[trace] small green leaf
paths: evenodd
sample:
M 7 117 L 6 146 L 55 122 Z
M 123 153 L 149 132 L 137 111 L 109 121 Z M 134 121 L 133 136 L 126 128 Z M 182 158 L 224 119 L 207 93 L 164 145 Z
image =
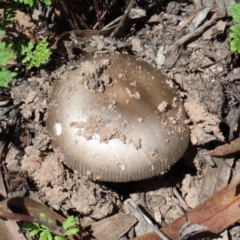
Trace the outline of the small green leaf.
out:
M 76 225 L 76 223 L 74 219 L 74 216 L 69 216 L 62 224 L 63 228 L 66 230 L 70 227 Z
M 31 230 L 33 231 L 29 231 L 31 232 L 29 233 L 31 237 L 35 236 L 36 235 L 41 231 L 39 230 Z
M 65 239 L 61 236 L 56 236 L 55 235 L 54 240 L 63 240 Z
M 41 225 L 41 229 L 48 230 L 50 229 L 47 227 L 48 226 L 43 225 Z
M 35 223 L 23 223 L 22 226 L 23 228 L 29 230 L 40 229 L 40 228 L 39 224 Z
M 2 66 L 6 66 L 9 59 L 14 58 L 15 58 L 15 56 L 11 49 L 12 45 L 13 44 L 6 44 L 6 42 L 0 40 L 0 65 Z
M 5 30 L 0 30 L 0 35 L 5 35 L 6 31 L 5 33 Z
M 74 228 L 67 230 L 64 234 L 64 236 L 71 236 L 76 234 L 80 231 L 79 230 L 78 228 Z
M 50 5 L 51 4 L 51 0 L 43 0 L 43 1 L 46 5 Z
M 235 32 L 240 34 L 240 26 L 238 25 L 234 26 L 231 26 L 230 29 L 231 30 L 234 32 Z
M 229 34 L 230 38 L 239 39 L 240 39 L 240 34 L 236 33 L 231 33 Z
M 41 232 L 40 235 L 39 240 L 52 240 L 52 236 L 51 232 L 46 230 L 46 231 Z
M 230 43 L 230 49 L 232 52 L 236 52 L 240 53 L 240 41 L 234 40 L 233 39 Z
M 46 214 L 42 212 L 40 212 L 39 216 L 42 217 L 46 217 Z
M 31 54 L 32 51 L 34 47 L 34 44 L 30 41 L 29 41 L 27 46 L 23 45 L 22 44 L 21 54 L 23 55 L 27 54 Z
M 49 225 L 50 224 L 54 221 L 53 220 L 49 218 L 48 221 Z
M 33 1 L 31 0 L 15 0 L 13 1 L 18 2 L 30 5 L 32 8 L 33 5 Z
M 237 23 L 240 23 L 240 3 L 236 3 L 238 4 L 231 5 L 228 7 L 232 15 L 232 16 Z
M 8 85 L 17 74 L 18 73 L 12 72 L 10 71 L 5 68 L 2 68 L 0 71 L 0 87 L 7 87 L 5 88 L 9 87 Z

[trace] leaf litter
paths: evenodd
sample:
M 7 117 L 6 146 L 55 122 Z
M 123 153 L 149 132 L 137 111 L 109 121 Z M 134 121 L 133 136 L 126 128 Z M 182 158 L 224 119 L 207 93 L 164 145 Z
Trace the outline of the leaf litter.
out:
M 214 167 L 208 165 L 205 155 L 222 157 L 239 151 L 238 134 L 239 100 L 238 94 L 239 84 L 237 80 L 231 81 L 236 78 L 231 68 L 235 68 L 233 56 L 229 56 L 229 40 L 227 36 L 227 22 L 215 15 L 216 5 L 218 11 L 227 15 L 227 10 L 221 9 L 228 4 L 228 0 L 222 7 L 217 2 L 196 1 L 188 4 L 171 2 L 158 12 L 154 12 L 154 18 L 144 19 L 146 26 L 136 29 L 122 40 L 105 38 L 101 36 L 93 36 L 92 32 L 78 32 L 74 34 L 84 37 L 86 33 L 89 37 L 77 43 L 68 38 L 69 44 L 64 44 L 70 57 L 74 57 L 73 48 L 80 47 L 82 51 L 92 53 L 96 47 L 98 51 L 109 51 L 127 49 L 163 71 L 169 79 L 169 84 L 178 88 L 186 109 L 189 119 L 188 123 L 191 130 L 191 143 L 188 150 L 181 161 L 164 178 L 161 176 L 136 183 L 125 185 L 126 190 L 131 186 L 130 196 L 135 202 L 150 211 L 159 225 L 167 223 L 162 232 L 169 233 L 169 228 L 174 235 L 173 239 L 178 236 L 180 227 L 186 222 L 182 217 L 183 213 L 175 206 L 178 204 L 187 211 L 190 207 L 195 209 L 187 213 L 190 224 L 182 237 L 194 232 L 195 225 L 200 232 L 205 225 L 210 232 L 219 233 L 239 219 L 236 215 L 238 198 L 235 192 L 237 185 L 226 185 L 232 181 L 239 181 L 237 174 L 231 168 L 239 168 L 236 159 L 212 158 Z M 76 172 L 69 170 L 62 160 L 62 156 L 56 149 L 52 149 L 48 135 L 44 126 L 47 103 L 51 94 L 52 82 L 58 75 L 62 75 L 67 69 L 76 67 L 77 63 L 73 61 L 63 66 L 57 71 L 50 74 L 48 69 L 40 71 L 39 75 L 30 78 L 21 85 L 13 87 L 11 92 L 15 106 L 19 106 L 22 118 L 14 137 L 27 144 L 22 147 L 21 165 L 14 166 L 21 171 L 28 171 L 29 176 L 36 185 L 38 190 L 30 189 L 29 194 L 38 198 L 56 211 L 60 211 L 67 216 L 70 211 L 75 211 L 80 218 L 80 225 L 86 229 L 95 223 L 116 215 L 121 208 L 122 196 L 117 186 L 112 187 L 83 178 Z M 177 186 L 187 204 L 182 203 L 173 195 L 172 186 Z M 123 233 L 130 239 L 138 235 L 125 227 Z M 7 159 L 6 166 L 10 166 L 18 154 L 14 153 Z M 222 122 L 230 127 L 229 132 L 221 127 Z M 226 216 L 223 223 L 218 222 L 222 216 Z M 225 195 L 229 196 L 229 202 L 224 202 Z M 207 213 L 210 220 L 205 220 L 206 215 L 201 213 Z M 61 44 L 61 38 L 57 43 L 57 49 Z M 179 177 L 179 169 L 184 168 Z M 233 141 L 226 143 L 227 138 Z M 209 66 L 203 70 L 201 66 Z M 217 145 L 223 145 L 213 150 Z M 129 194 L 124 192 L 125 197 Z

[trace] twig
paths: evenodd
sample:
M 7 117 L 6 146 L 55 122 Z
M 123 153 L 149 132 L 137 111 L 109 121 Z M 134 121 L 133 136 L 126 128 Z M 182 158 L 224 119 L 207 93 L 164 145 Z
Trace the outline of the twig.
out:
M 226 56 L 225 56 L 215 62 L 202 66 L 199 68 L 204 69 L 210 67 L 220 62 L 224 59 L 227 58 L 233 54 L 235 53 L 233 52 L 228 53 Z
M 156 234 L 164 240 L 171 240 L 159 230 L 157 226 L 155 226 L 151 220 L 150 219 L 150 218 L 145 215 L 142 211 L 135 203 L 132 199 L 128 199 L 127 202 L 130 206 L 134 208 L 136 212 L 138 212 L 145 221 L 150 225 L 151 225 Z
M 109 37 L 113 38 L 117 33 L 121 27 L 122 27 L 125 20 L 129 13 L 135 2 L 135 0 L 131 0 L 126 10 L 125 11 L 124 15 L 123 15 L 121 20 L 120 21 L 118 25 L 110 35 Z
M 101 16 L 98 4 L 97 0 L 93 0 L 95 9 L 97 14 L 98 22 L 100 29 L 102 29 L 102 21 L 101 21 L 104 16 L 106 14 L 103 14 L 103 16 Z M 95 27 L 97 25 L 93 26 Z M 94 29 L 96 28 L 92 28 Z
M 3 195 L 4 198 L 7 197 L 6 189 L 4 183 L 3 176 L 3 174 L 0 167 L 0 197 L 2 197 Z M 2 159 L 4 151 L 6 145 L 6 141 L 4 142 L 2 142 L 2 144 L 0 148 L 0 157 L 1 165 L 3 160 L 4 159 Z
M 121 16 L 117 18 L 108 24 L 104 26 L 105 27 L 101 30 L 106 30 L 107 29 L 111 26 L 115 24 L 117 22 L 123 17 Z
M 191 32 L 188 34 L 184 36 L 178 40 L 176 41 L 174 45 L 177 46 L 184 44 L 184 43 L 192 38 L 201 34 L 205 29 L 206 28 L 214 24 L 215 24 L 216 21 L 222 18 L 222 15 L 221 17 L 217 17 L 206 22 L 201 26 L 196 29 L 194 30 L 196 31 Z
M 177 187 L 173 187 L 172 191 L 173 189 L 173 193 L 177 198 L 183 205 L 187 206 L 188 210 L 190 210 L 190 208 L 186 202 L 183 198 L 179 193 L 176 188 Z
M 105 5 L 104 3 L 105 10 L 102 15 L 101 18 L 102 20 L 103 18 L 108 12 L 114 4 L 116 1 L 117 0 L 112 0 L 110 4 L 109 5 Z M 93 29 L 94 29 L 99 25 L 99 21 L 94 25 Z M 109 28 L 106 26 L 101 29 L 101 30 Z M 108 25 L 109 27 L 109 24 Z

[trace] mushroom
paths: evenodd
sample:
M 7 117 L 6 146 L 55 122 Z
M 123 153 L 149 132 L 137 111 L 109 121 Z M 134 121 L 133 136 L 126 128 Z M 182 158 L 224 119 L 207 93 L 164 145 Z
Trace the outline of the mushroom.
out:
M 72 168 L 79 171 L 83 175 L 88 176 L 96 180 L 118 182 L 136 181 L 152 177 L 164 173 L 177 161 L 182 157 L 188 145 L 189 139 L 189 129 L 185 123 L 186 117 L 182 104 L 178 97 L 175 89 L 169 86 L 161 72 L 145 62 L 141 61 L 130 55 L 117 53 L 108 55 L 89 56 L 82 59 L 77 68 L 66 72 L 54 84 L 48 109 L 47 128 L 52 138 L 53 147 L 59 148 L 64 155 L 65 162 Z

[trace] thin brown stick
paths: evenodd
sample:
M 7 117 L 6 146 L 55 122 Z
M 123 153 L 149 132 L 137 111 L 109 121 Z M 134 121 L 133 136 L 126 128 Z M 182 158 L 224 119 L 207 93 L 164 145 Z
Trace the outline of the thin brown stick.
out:
M 120 21 L 118 25 L 110 35 L 109 37 L 113 38 L 117 33 L 121 27 L 122 27 L 125 20 L 129 13 L 135 2 L 135 0 L 131 0 L 126 10 L 125 11 L 124 15 L 123 15 L 121 20 Z
M 97 0 L 93 0 L 95 9 L 96 11 L 97 16 L 100 29 L 102 29 L 103 25 L 102 24 L 102 20 L 101 15 L 98 4 Z
M 100 20 L 102 20 L 106 14 L 107 12 L 108 11 L 104 11 L 104 13 L 100 16 Z M 99 21 L 94 25 L 93 30 L 99 25 L 100 25 L 100 22 Z M 104 29 L 100 27 L 101 30 Z
M 2 173 L 3 174 L 1 170 L 1 167 L 0 169 L 0 196 L 3 196 L 4 198 L 7 197 L 6 189 L 4 183 L 3 177 Z M 0 148 L 0 160 L 2 164 L 2 159 L 4 151 L 5 145 L 6 147 L 6 142 L 3 142 Z
M 188 34 L 184 36 L 178 40 L 176 41 L 174 45 L 177 46 L 184 44 L 186 42 L 192 38 L 199 35 L 203 33 L 203 32 L 206 28 L 212 26 L 210 25 L 216 24 L 214 23 L 222 17 L 217 17 L 215 18 L 210 20 L 206 22 L 201 26 L 196 29 L 194 30 L 196 31 L 191 32 Z
M 204 69 L 210 67 L 218 63 L 227 58 L 233 54 L 235 53 L 233 52 L 228 53 L 226 56 L 225 56 L 215 62 L 202 66 L 199 68 Z

